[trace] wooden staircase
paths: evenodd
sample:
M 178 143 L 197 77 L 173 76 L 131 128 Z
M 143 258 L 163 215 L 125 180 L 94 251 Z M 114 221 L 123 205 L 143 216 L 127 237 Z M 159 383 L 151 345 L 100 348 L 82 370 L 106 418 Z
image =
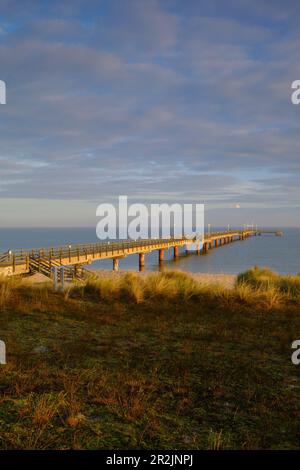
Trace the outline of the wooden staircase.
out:
M 64 274 L 64 280 L 70 282 L 76 280 L 82 280 L 86 279 L 89 275 L 89 271 L 82 267 L 78 265 L 70 266 L 63 266 L 58 260 L 52 259 L 51 260 L 41 257 L 29 256 L 29 266 L 31 274 L 40 273 L 44 275 L 49 278 L 53 278 L 53 267 L 63 268 Z M 62 270 L 58 268 L 58 282 L 61 282 L 61 278 Z

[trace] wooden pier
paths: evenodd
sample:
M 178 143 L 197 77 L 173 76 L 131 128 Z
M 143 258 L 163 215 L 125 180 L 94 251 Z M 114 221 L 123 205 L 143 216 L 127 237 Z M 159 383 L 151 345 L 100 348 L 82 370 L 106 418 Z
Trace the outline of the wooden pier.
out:
M 158 262 L 163 263 L 165 249 L 166 250 L 173 248 L 174 260 L 179 256 L 179 248 L 185 246 L 188 253 L 191 247 L 197 246 L 195 252 L 199 255 L 206 255 L 210 249 L 217 248 L 238 241 L 242 241 L 251 236 L 259 235 L 267 232 L 252 230 L 244 230 L 242 231 L 234 231 L 206 233 L 202 243 L 194 238 L 177 238 L 137 240 L 135 241 L 130 240 L 111 242 L 102 242 L 91 244 L 84 244 L 70 245 L 51 248 L 43 248 L 28 250 L 24 250 L 8 251 L 4 253 L 0 253 L 0 275 L 8 276 L 15 275 L 24 275 L 39 272 L 50 278 L 52 278 L 53 268 L 59 268 L 64 267 L 64 275 L 69 279 L 83 279 L 87 273 L 83 266 L 99 260 L 108 259 L 113 259 L 113 268 L 116 272 L 119 268 L 119 260 L 130 255 L 135 254 L 139 254 L 139 269 L 142 271 L 145 265 L 145 254 L 157 250 L 158 252 Z

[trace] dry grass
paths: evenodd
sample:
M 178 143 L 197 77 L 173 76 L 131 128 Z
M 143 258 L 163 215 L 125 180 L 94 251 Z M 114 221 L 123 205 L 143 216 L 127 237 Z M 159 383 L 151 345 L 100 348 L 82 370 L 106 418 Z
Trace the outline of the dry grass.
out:
M 300 330 L 298 278 L 258 273 L 256 268 L 254 273 L 241 275 L 235 288 L 198 282 L 185 273 L 169 271 L 142 276 L 133 273 L 107 278 L 91 279 L 87 282 L 70 287 L 65 293 L 54 293 L 49 286 L 33 286 L 15 279 L 1 279 L 0 336 L 7 344 L 7 366 L 0 366 L 0 449 L 7 449 L 236 449 L 297 448 L 299 444 L 298 422 L 300 405 L 298 392 L 300 387 L 298 370 L 290 361 L 291 345 Z
M 295 300 L 299 300 L 300 296 L 300 275 L 290 276 L 292 275 L 283 276 L 267 268 L 255 267 L 245 272 L 240 274 L 237 279 L 237 285 L 243 284 L 249 286 L 253 289 L 267 292 L 270 297 L 276 297 L 276 292 L 278 299 L 286 300 L 290 299 Z
M 130 273 L 117 277 L 93 278 L 83 285 L 78 285 L 70 289 L 67 295 L 73 298 L 79 298 L 96 302 L 129 301 L 140 303 L 155 299 L 173 300 L 177 299 L 185 301 L 202 298 L 217 298 L 225 303 L 236 302 L 255 305 L 259 304 L 267 309 L 272 308 L 288 301 L 300 299 L 300 276 L 280 276 L 267 269 L 255 268 L 239 275 L 234 289 L 217 283 L 197 281 L 188 274 L 180 271 L 165 271 L 161 273 L 152 273 L 142 277 L 135 273 Z

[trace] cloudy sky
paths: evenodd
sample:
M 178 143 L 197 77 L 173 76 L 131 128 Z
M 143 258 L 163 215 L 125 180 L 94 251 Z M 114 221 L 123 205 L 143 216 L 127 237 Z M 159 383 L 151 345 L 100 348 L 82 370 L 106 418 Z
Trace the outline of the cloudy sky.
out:
M 300 226 L 300 107 L 291 104 L 291 82 L 300 78 L 300 18 L 297 0 L 87 0 L 41 1 L 33 0 L 0 0 L 0 78 L 7 84 L 7 105 L 0 105 L 0 226 L 69 226 L 92 225 L 96 223 L 95 210 L 100 202 L 116 202 L 118 195 L 126 194 L 133 202 L 194 202 L 206 204 L 206 220 L 214 224 L 254 223 L 278 226 L 289 225 Z

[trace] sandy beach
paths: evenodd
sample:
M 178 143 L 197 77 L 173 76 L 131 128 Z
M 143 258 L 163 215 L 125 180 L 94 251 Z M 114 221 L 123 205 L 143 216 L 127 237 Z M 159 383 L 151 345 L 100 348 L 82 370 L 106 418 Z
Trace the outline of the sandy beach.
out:
M 236 275 L 223 273 L 188 273 L 196 280 L 202 283 L 211 284 L 217 284 L 225 286 L 230 288 L 233 287 L 236 279 Z M 134 272 L 141 276 L 147 276 L 156 271 L 150 271 L 142 272 L 125 270 L 116 272 L 109 270 L 95 269 L 90 271 L 100 277 L 108 277 L 121 276 L 129 272 Z M 27 282 L 34 284 L 51 283 L 52 281 L 48 278 L 42 274 L 38 273 L 24 278 Z
M 187 272 L 191 277 L 200 282 L 211 283 L 216 284 L 220 284 L 224 285 L 228 287 L 233 287 L 236 279 L 236 275 L 232 274 L 224 273 L 197 273 Z M 147 276 L 154 273 L 156 271 L 147 271 L 141 272 L 130 270 L 123 271 L 121 270 L 117 272 L 112 271 L 108 270 L 102 270 L 92 270 L 92 272 L 100 277 L 106 277 L 123 275 L 128 272 L 134 272 L 142 276 Z

